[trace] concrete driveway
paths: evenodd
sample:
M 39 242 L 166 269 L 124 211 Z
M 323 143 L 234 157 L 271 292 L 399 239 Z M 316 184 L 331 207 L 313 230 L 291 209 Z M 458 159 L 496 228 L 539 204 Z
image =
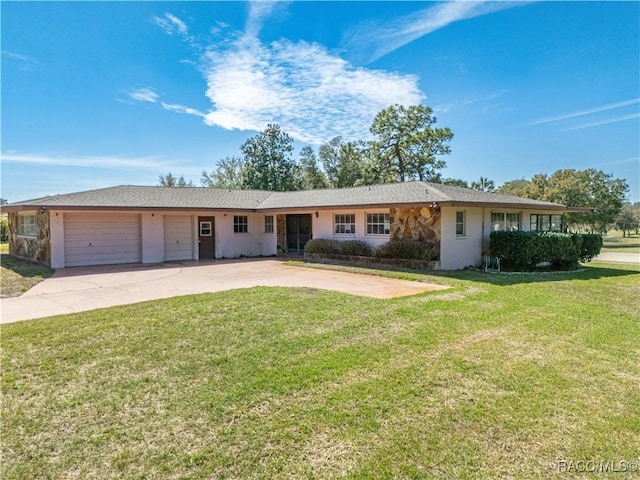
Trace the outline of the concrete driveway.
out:
M 448 288 L 444 286 L 365 275 L 325 270 L 287 266 L 282 259 L 264 259 L 222 260 L 203 262 L 179 262 L 149 265 L 137 264 L 110 266 L 78 267 L 62 269 L 18 298 L 1 299 L 1 323 L 7 323 L 139 302 L 176 296 L 262 286 L 306 287 L 340 291 L 351 294 L 381 298 L 389 298 Z

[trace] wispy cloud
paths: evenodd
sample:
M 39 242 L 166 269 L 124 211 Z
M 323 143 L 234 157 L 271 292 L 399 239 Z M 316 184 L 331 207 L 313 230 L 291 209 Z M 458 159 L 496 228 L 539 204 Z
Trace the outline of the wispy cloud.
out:
M 160 102 L 161 106 L 166 110 L 175 112 L 180 113 L 192 115 L 201 117 L 205 117 L 205 114 L 201 112 L 196 109 L 177 104 L 169 104 L 164 102 Z
M 537 125 L 542 124 L 580 117 L 624 107 L 640 103 L 640 98 L 637 98 L 609 104 L 593 108 L 578 111 L 567 114 L 545 118 L 532 122 L 531 125 Z
M 141 102 L 145 102 L 154 103 L 158 100 L 159 96 L 152 88 L 145 87 L 143 88 L 138 88 L 128 92 L 128 96 L 132 99 Z
M 133 168 L 138 169 L 152 169 L 157 170 L 158 168 L 167 167 L 169 162 L 156 156 L 128 156 L 124 155 L 106 156 L 85 156 L 63 155 L 51 155 L 34 153 L 4 152 L 0 154 L 1 162 L 14 162 L 26 164 L 55 166 L 86 167 L 105 169 L 129 169 Z
M 289 3 L 288 1 L 266 0 L 264 1 L 251 1 L 248 5 L 248 16 L 245 28 L 245 35 L 256 38 L 266 18 L 272 15 L 276 9 L 281 9 Z
M 411 14 L 387 21 L 383 24 L 373 21 L 364 22 L 346 34 L 344 38 L 343 44 L 358 61 L 367 64 L 376 60 L 419 38 L 456 22 L 523 5 L 530 2 L 498 1 L 447 1 Z
M 637 114 L 632 114 L 614 118 L 610 119 L 603 120 L 590 123 L 578 125 L 576 126 L 565 128 L 564 131 L 569 131 L 582 129 L 605 125 L 613 123 L 616 123 L 624 121 L 636 119 L 640 118 L 640 113 L 635 113 Z
M 164 17 L 160 17 L 154 16 L 153 21 L 164 30 L 167 34 L 171 35 L 175 34 L 186 35 L 188 34 L 188 28 L 185 22 L 184 22 L 174 15 L 170 13 L 165 13 Z
M 269 123 L 277 123 L 295 139 L 318 145 L 339 134 L 349 138 L 366 138 L 375 114 L 391 104 L 419 104 L 425 99 L 419 89 L 417 77 L 389 72 L 355 67 L 343 59 L 328 52 L 325 47 L 316 43 L 281 41 L 265 45 L 255 38 L 245 36 L 224 47 L 212 46 L 205 56 L 204 68 L 207 82 L 206 94 L 214 106 L 206 115 L 205 123 L 228 129 L 261 130 Z
M 211 32 L 218 37 L 202 50 L 204 37 L 198 39 L 197 48 L 192 48 L 198 59 L 196 67 L 203 73 L 206 83 L 205 94 L 212 104 L 207 112 L 174 102 L 160 101 L 156 92 L 149 88 L 135 89 L 128 96 L 138 101 L 157 102 L 166 110 L 202 117 L 207 125 L 220 127 L 229 130 L 263 130 L 268 123 L 277 123 L 295 139 L 314 144 L 321 144 L 338 135 L 348 138 L 366 138 L 375 115 L 382 109 L 392 104 L 417 104 L 425 100 L 415 76 L 357 67 L 316 43 L 294 42 L 285 39 L 267 44 L 258 39 L 258 35 L 265 21 L 286 14 L 287 1 L 273 2 L 249 2 L 245 31 L 235 31 L 218 21 Z M 173 15 L 167 14 L 155 22 L 162 27 L 178 25 Z M 185 25 L 182 38 L 190 47 L 194 47 L 194 42 Z
M 10 61 L 16 65 L 19 70 L 26 71 L 33 71 L 42 68 L 42 64 L 34 58 L 24 55 L 13 52 L 5 51 L 1 51 L 2 56 Z

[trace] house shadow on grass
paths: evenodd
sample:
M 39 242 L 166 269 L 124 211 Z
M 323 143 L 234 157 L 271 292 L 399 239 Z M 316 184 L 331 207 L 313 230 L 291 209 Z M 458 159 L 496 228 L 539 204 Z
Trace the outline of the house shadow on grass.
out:
M 620 277 L 632 275 L 640 275 L 640 266 L 631 264 L 589 264 L 581 265 L 580 269 L 573 271 L 533 272 L 513 272 L 489 273 L 482 270 L 475 270 L 471 269 L 450 271 L 441 270 L 429 271 L 414 269 L 394 267 L 385 265 L 369 266 L 332 263 L 332 268 L 362 273 L 366 274 L 368 269 L 373 274 L 377 271 L 388 272 L 388 276 L 394 277 L 394 273 L 400 274 L 398 278 L 405 274 L 424 276 L 424 281 L 433 281 L 438 278 L 442 279 L 443 284 L 447 279 L 485 283 L 498 286 L 506 286 L 530 283 L 556 282 L 564 280 L 579 280 L 586 281 L 612 277 Z M 323 268 L 321 264 L 309 263 L 308 266 L 316 268 Z
M 587 281 L 608 278 L 629 276 L 632 275 L 640 276 L 640 267 L 627 264 L 618 264 L 614 265 L 608 264 L 588 265 L 581 265 L 580 269 L 573 271 L 531 272 L 512 272 L 490 273 L 479 270 L 469 270 L 445 272 L 433 272 L 434 276 L 486 283 L 498 286 L 506 286 L 530 283 L 556 282 L 566 280 L 576 281 L 574 280 Z

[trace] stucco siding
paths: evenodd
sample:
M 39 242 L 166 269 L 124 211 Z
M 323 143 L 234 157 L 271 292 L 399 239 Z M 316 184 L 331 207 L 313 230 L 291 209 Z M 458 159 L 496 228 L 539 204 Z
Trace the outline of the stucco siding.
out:
M 481 263 L 483 244 L 483 209 L 476 207 L 441 207 L 441 268 L 445 270 L 455 270 L 462 269 L 468 266 L 477 266 Z M 465 230 L 464 235 L 456 235 L 456 212 L 463 212 L 465 222 Z
M 390 235 L 386 234 L 378 235 L 371 235 L 366 233 L 366 219 L 368 213 L 384 213 L 389 214 L 390 209 L 373 208 L 368 209 L 354 209 L 324 210 L 318 211 L 318 217 L 316 217 L 314 212 L 307 212 L 312 214 L 312 228 L 313 238 L 318 238 L 331 239 L 339 241 L 350 240 L 358 240 L 363 241 L 374 247 L 380 246 L 384 243 L 389 241 Z M 335 233 L 334 228 L 334 216 L 342 214 L 355 214 L 355 232 L 349 234 Z
M 232 212 L 215 214 L 216 258 L 238 258 L 242 256 L 254 257 L 255 256 L 272 256 L 276 255 L 277 245 L 277 236 L 276 232 L 268 234 L 264 232 L 264 221 L 265 214 L 260 213 Z M 234 215 L 248 216 L 248 233 L 234 233 Z

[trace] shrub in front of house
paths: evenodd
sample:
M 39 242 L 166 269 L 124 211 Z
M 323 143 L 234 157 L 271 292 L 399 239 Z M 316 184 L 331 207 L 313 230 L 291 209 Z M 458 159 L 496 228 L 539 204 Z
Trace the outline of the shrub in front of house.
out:
M 599 254 L 602 248 L 603 244 L 603 240 L 601 235 L 597 234 L 582 234 L 582 243 L 580 257 L 580 261 L 585 262 L 590 262 L 593 258 Z
M 537 263 L 541 262 L 541 246 L 537 239 L 536 234 L 532 232 L 516 231 L 496 231 L 490 233 L 490 256 L 501 258 L 501 263 L 504 268 L 518 270 L 533 268 Z
M 0 219 L 0 242 L 3 243 L 7 243 L 9 240 L 9 229 L 8 222 L 6 219 L 2 219 L 1 221 Z
M 304 251 L 305 254 L 337 254 L 341 253 L 340 248 L 339 242 L 328 239 L 316 238 L 310 240 L 305 244 Z
M 509 232 L 498 231 L 490 233 L 490 256 L 500 257 L 503 268 L 510 270 L 531 270 L 542 262 L 549 262 L 555 269 L 572 269 L 578 266 L 579 261 L 588 261 L 600 252 L 603 240 L 597 235 L 587 235 L 571 233 L 547 232 L 525 232 L 521 231 Z
M 367 243 L 363 241 L 357 240 L 348 240 L 339 242 L 340 253 L 344 255 L 357 256 L 373 256 L 373 250 L 371 246 Z
M 382 258 L 391 258 L 406 259 L 428 261 L 432 261 L 437 259 L 437 255 L 432 245 L 428 242 L 410 239 L 402 239 L 400 240 L 392 240 L 382 245 L 376 250 L 375 255 Z

